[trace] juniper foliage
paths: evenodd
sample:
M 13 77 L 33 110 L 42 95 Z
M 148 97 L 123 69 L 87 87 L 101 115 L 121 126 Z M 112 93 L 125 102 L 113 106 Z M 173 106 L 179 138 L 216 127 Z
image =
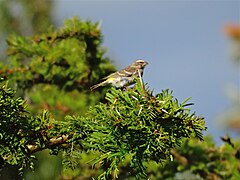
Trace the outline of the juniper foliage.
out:
M 34 152 L 49 148 L 54 155 L 64 150 L 66 158 L 79 158 L 82 151 L 95 151 L 100 153 L 93 163 L 108 164 L 108 168 L 100 177 L 106 178 L 113 173 L 117 177 L 119 164 L 129 155 L 131 155 L 131 164 L 133 171 L 137 175 L 144 175 L 145 169 L 144 163 L 152 160 L 158 163 L 172 158 L 169 150 L 174 147 L 180 146 L 184 139 L 195 136 L 202 140 L 202 132 L 205 128 L 203 118 L 195 115 L 195 113 L 190 113 L 190 109 L 186 107 L 187 101 L 180 103 L 174 98 L 169 90 L 165 90 L 154 96 L 149 90 L 145 90 L 139 80 L 136 86 L 132 89 L 125 91 L 118 90 L 113 88 L 106 94 L 107 103 L 101 103 L 91 107 L 86 115 L 77 117 L 71 116 L 66 116 L 65 121 L 57 121 L 53 119 L 45 112 L 41 115 L 34 117 L 27 113 L 24 101 L 18 98 L 13 99 L 14 92 L 10 89 L 4 86 L 1 90 L 1 105 L 3 109 L 1 112 L 1 157 L 8 163 L 22 165 L 21 167 L 32 166 L 32 161 L 34 157 Z M 71 166 L 72 164 L 65 160 L 66 165 Z

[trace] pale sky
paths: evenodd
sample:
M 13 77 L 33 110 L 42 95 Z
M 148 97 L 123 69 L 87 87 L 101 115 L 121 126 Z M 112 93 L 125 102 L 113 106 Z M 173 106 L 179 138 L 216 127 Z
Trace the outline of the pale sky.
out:
M 223 34 L 223 29 L 226 24 L 233 23 L 240 23 L 240 1 L 227 0 L 223 1 L 211 0 L 193 1 L 182 1 L 178 0 L 172 1 L 123 1 L 117 0 L 99 1 L 55 0 L 55 2 L 53 14 L 58 26 L 62 26 L 64 19 L 78 16 L 84 20 L 101 21 L 101 25 L 104 41 L 103 45 L 108 49 L 107 56 L 114 61 L 114 64 L 120 69 L 130 64 L 136 59 L 146 59 L 149 63 L 145 70 L 143 79 L 155 93 L 167 88 L 174 91 L 174 96 L 181 101 L 188 97 L 192 97 L 192 101 L 196 104 L 191 108 L 198 114 L 206 118 L 207 134 L 214 134 L 215 140 L 219 142 L 218 137 L 230 132 L 226 130 L 221 130 L 217 117 L 229 108 L 231 103 L 226 94 L 226 88 L 230 85 L 234 85 L 240 89 L 240 68 L 235 67 L 231 60 L 230 49 L 230 40 Z

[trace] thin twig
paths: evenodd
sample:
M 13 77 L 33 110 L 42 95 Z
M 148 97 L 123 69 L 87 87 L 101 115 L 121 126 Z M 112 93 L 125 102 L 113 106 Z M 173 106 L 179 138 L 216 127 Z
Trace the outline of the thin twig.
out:
M 142 88 L 144 88 L 144 86 L 141 74 L 139 69 L 138 68 L 138 73 L 141 85 L 142 85 Z
M 69 138 L 69 136 L 67 135 L 62 135 L 60 136 L 54 137 L 50 139 L 49 140 L 47 143 L 48 145 L 45 147 L 47 148 L 59 145 L 65 143 Z M 27 148 L 30 153 L 33 153 L 43 149 L 40 148 L 42 147 L 36 144 L 29 144 L 25 146 L 27 147 Z

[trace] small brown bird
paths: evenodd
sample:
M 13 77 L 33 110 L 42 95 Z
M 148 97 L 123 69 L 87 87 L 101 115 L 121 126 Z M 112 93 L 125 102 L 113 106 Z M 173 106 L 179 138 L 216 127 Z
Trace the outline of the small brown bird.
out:
M 143 75 L 143 71 L 146 65 L 148 65 L 148 62 L 144 60 L 140 59 L 138 59 L 129 66 L 121 70 L 111 74 L 103 79 L 104 81 L 90 87 L 91 90 L 93 90 L 101 86 L 111 85 L 112 86 L 116 88 L 121 88 L 126 87 L 133 84 L 134 83 L 134 79 L 135 77 L 139 77 L 139 72 L 141 76 Z

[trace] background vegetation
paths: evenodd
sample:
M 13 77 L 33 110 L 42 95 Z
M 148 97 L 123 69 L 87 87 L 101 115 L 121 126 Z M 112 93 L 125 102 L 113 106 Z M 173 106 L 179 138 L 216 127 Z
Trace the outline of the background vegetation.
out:
M 154 95 L 151 88 L 137 80 L 137 84 L 134 88 L 123 92 L 112 88 L 104 88 L 91 92 L 89 87 L 103 77 L 116 70 L 110 59 L 105 56 L 106 51 L 102 46 L 103 37 L 99 24 L 75 18 L 67 20 L 62 28 L 56 28 L 51 25 L 52 20 L 50 14 L 51 5 L 46 1 L 18 1 L 23 10 L 18 12 L 26 18 L 24 23 L 20 22 L 17 16 L 12 13 L 11 9 L 13 1 L 1 1 L 1 6 L 0 14 L 6 18 L 1 38 L 7 38 L 7 47 L 6 54 L 2 53 L 2 60 L 0 66 L 1 87 L 0 92 L 0 144 L 1 168 L 0 177 L 7 179 L 72 179 L 82 179 L 101 178 L 112 179 L 116 178 L 123 179 L 147 178 L 154 179 L 240 179 L 239 171 L 240 145 L 238 140 L 233 140 L 227 136 L 221 137 L 224 143 L 219 148 L 215 145 L 211 137 L 202 137 L 202 132 L 206 129 L 203 118 L 190 110 L 192 103 L 188 100 L 179 103 L 177 98 L 173 97 L 171 90 L 166 89 Z M 231 26 L 225 30 L 237 46 L 239 42 L 239 27 Z M 11 33 L 9 29 L 15 29 L 15 35 Z M 235 56 L 238 62 L 240 56 Z

